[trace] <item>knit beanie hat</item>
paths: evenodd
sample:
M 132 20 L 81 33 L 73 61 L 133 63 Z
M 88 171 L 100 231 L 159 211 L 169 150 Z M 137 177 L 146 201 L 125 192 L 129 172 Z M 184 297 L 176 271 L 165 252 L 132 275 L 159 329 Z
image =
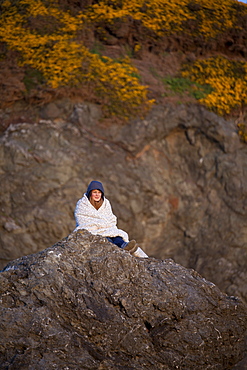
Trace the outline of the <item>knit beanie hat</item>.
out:
M 91 182 L 88 186 L 87 190 L 86 195 L 88 198 L 89 200 L 90 196 L 90 192 L 93 190 L 100 190 L 102 193 L 102 198 L 104 198 L 104 189 L 102 183 L 98 181 L 91 181 Z

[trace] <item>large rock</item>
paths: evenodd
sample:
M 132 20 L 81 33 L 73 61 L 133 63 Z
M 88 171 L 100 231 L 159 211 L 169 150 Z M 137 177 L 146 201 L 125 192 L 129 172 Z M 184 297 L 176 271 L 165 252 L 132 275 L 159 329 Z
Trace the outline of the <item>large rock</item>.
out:
M 21 258 L 9 264 L 0 275 L 1 309 L 1 328 L 0 343 L 1 369 L 106 369 L 195 369 L 199 370 L 212 369 L 222 370 L 231 369 L 244 355 L 244 343 L 247 327 L 247 308 L 240 300 L 225 295 L 213 284 L 203 278 L 193 270 L 189 270 L 175 263 L 171 260 L 141 259 L 134 257 L 110 243 L 104 238 L 92 235 L 84 230 L 70 235 L 50 248 L 36 254 Z
M 119 226 L 128 232 L 131 238 L 136 238 L 147 253 L 158 258 L 172 258 L 183 266 L 195 269 L 205 277 L 216 284 L 226 293 L 247 299 L 247 230 L 246 226 L 247 212 L 247 146 L 240 141 L 233 124 L 199 106 L 156 106 L 145 119 L 128 122 L 124 125 L 102 123 L 100 110 L 95 105 L 84 103 L 73 106 L 68 102 L 59 102 L 41 110 L 46 119 L 37 124 L 24 123 L 10 126 L 0 140 L 0 205 L 1 209 L 0 224 L 1 262 L 2 266 L 12 259 L 41 250 L 69 234 L 75 227 L 73 213 L 77 200 L 81 197 L 90 181 L 94 179 L 104 182 L 106 196 L 112 203 L 114 213 L 118 216 Z

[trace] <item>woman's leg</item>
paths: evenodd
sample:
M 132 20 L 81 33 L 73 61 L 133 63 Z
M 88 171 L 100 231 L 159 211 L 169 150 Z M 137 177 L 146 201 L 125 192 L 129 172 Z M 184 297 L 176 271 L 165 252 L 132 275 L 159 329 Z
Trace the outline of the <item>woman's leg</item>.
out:
M 118 236 L 116 237 L 107 237 L 107 240 L 116 245 L 122 249 L 126 249 L 125 250 L 130 252 L 131 254 L 135 252 L 138 248 L 138 247 L 135 240 L 131 240 L 130 242 L 125 242 L 122 237 Z
M 128 243 L 124 241 L 122 237 L 118 236 L 116 237 L 107 237 L 108 241 L 109 241 L 114 244 L 123 249 Z

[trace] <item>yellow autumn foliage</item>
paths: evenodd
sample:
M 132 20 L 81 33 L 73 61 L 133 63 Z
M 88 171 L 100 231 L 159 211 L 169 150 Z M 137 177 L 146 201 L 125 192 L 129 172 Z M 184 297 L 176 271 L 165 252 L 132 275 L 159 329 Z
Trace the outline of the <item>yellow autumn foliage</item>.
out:
M 86 17 L 94 23 L 98 23 L 102 22 L 106 24 L 121 20 L 124 21 L 129 18 L 135 21 L 139 21 L 143 26 L 161 36 L 167 34 L 171 34 L 179 32 L 188 32 L 203 36 L 206 38 L 211 38 L 227 29 L 234 27 L 238 27 L 238 20 L 239 14 L 237 9 L 235 0 L 151 0 L 98 0 L 86 13 Z M 186 28 L 188 21 L 194 21 L 196 25 L 194 32 L 190 27 Z M 240 10 L 247 15 L 247 6 Z
M 59 9 L 54 2 L 48 6 L 40 0 L 19 0 L 16 5 L 11 6 L 10 1 L 6 1 L 2 4 L 3 10 L 1 18 L 0 35 L 1 40 L 7 44 L 9 48 L 20 52 L 20 65 L 24 66 L 28 65 L 42 73 L 48 85 L 55 89 L 61 86 L 89 83 L 104 100 L 107 112 L 111 114 L 118 114 L 124 117 L 143 113 L 150 108 L 154 101 L 147 98 L 147 88 L 139 83 L 138 72 L 128 58 L 117 61 L 91 53 L 83 44 L 76 42 L 76 32 L 83 27 L 83 15 L 73 16 Z M 43 16 L 47 20 L 45 24 L 48 29 L 37 30 L 29 27 L 30 19 L 37 17 L 38 22 Z
M 247 5 L 239 3 L 235 0 L 178 0 L 99 0 L 76 15 L 71 14 L 60 7 L 58 1 L 40 0 L 6 0 L 1 3 L 0 28 L 0 40 L 10 48 L 19 52 L 19 63 L 23 66 L 29 66 L 41 73 L 48 85 L 55 89 L 61 86 L 88 84 L 104 100 L 107 111 L 112 114 L 120 114 L 127 117 L 133 114 L 138 114 L 150 108 L 154 102 L 147 99 L 147 87 L 141 85 L 138 78 L 138 72 L 131 63 L 130 59 L 115 60 L 92 53 L 77 38 L 78 33 L 88 24 L 99 30 L 109 25 L 116 25 L 120 22 L 136 22 L 158 38 L 170 34 L 186 34 L 191 37 L 201 37 L 206 40 L 215 38 L 227 30 L 234 29 L 240 29 L 239 18 L 241 8 L 241 17 L 247 17 Z M 246 64 L 242 62 L 232 62 L 225 58 L 219 57 L 197 62 L 183 71 L 183 76 L 191 78 L 201 84 L 210 84 L 214 90 L 200 101 L 220 114 L 229 113 L 233 107 L 240 106 L 246 103 L 246 74 L 238 75 L 237 70 L 246 70 Z M 138 40 L 133 51 L 138 52 L 142 46 Z
M 220 114 L 229 114 L 233 108 L 242 106 L 247 104 L 247 63 L 242 61 L 234 61 L 221 56 L 217 56 L 201 60 L 198 60 L 191 65 L 184 66 L 184 69 L 181 76 L 189 78 L 193 81 L 203 85 L 206 84 L 210 85 L 213 89 L 213 91 L 205 97 L 199 100 L 201 103 Z

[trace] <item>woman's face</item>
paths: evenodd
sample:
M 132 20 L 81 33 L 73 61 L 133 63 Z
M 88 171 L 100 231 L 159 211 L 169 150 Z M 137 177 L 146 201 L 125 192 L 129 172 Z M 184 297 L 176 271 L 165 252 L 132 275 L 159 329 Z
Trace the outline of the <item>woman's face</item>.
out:
M 100 200 L 102 195 L 101 191 L 96 189 L 97 190 L 92 190 L 91 195 L 92 200 L 96 201 L 96 202 Z

